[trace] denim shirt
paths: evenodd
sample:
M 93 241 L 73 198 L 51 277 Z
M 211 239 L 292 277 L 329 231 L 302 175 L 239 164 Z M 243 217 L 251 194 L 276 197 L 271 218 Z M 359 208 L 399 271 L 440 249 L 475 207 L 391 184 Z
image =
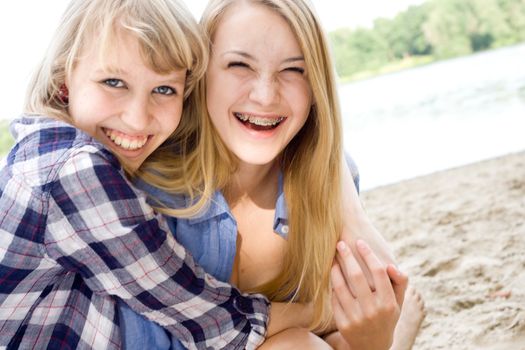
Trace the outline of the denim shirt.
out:
M 230 280 L 236 252 L 237 228 L 237 223 L 222 193 L 216 191 L 207 210 L 196 218 L 184 219 L 168 217 L 168 223 L 178 242 L 184 246 L 193 256 L 196 262 L 217 279 L 226 282 Z M 125 303 L 119 301 L 119 316 L 124 349 L 143 350 L 148 349 L 170 349 L 185 350 L 184 346 L 161 327 L 131 310 Z M 273 228 L 275 233 L 286 239 L 288 231 L 288 220 L 287 207 L 284 196 L 282 174 L 278 180 L 278 194 L 276 202 Z M 181 207 L 185 201 L 152 187 L 146 185 L 141 187 L 170 207 Z M 359 175 L 354 161 L 347 154 L 346 159 L 352 174 L 355 186 L 359 192 Z

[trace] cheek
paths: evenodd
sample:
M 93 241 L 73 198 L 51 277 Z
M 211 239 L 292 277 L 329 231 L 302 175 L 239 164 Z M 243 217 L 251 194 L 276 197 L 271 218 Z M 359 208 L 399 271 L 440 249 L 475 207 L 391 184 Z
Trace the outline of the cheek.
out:
M 288 100 L 293 101 L 292 105 L 294 109 L 294 114 L 301 120 L 301 124 L 304 124 L 309 114 L 312 107 L 313 102 L 313 98 L 311 90 L 308 85 L 299 85 L 294 88 L 289 90 Z
M 93 118 L 102 114 L 110 114 L 115 109 L 116 105 L 115 101 L 105 94 L 97 91 L 93 89 L 89 90 L 85 90 L 81 91 L 77 94 L 71 94 L 69 103 L 70 107 L 70 113 L 93 114 Z M 71 116 L 74 118 L 74 115 Z
M 172 104 L 163 108 L 162 118 L 161 125 L 164 129 L 165 133 L 170 134 L 177 128 L 180 123 L 182 116 L 182 102 L 178 103 Z
M 206 86 L 207 108 L 209 113 L 212 118 L 220 118 L 221 115 L 227 115 L 230 108 L 243 96 L 246 84 L 239 77 L 232 73 L 228 72 L 212 70 L 207 76 L 207 88 Z
M 228 115 L 227 94 L 223 94 L 226 89 L 221 89 L 213 83 L 208 85 L 206 92 L 206 105 L 210 119 L 214 125 L 217 125 L 217 122 L 226 115 Z

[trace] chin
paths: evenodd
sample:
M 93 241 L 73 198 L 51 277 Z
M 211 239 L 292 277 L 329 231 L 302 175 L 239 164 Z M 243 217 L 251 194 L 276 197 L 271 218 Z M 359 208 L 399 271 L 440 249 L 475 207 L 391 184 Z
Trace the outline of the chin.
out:
M 244 163 L 252 165 L 259 165 L 261 166 L 270 164 L 276 161 L 277 157 L 276 156 L 272 157 L 268 157 L 268 154 L 264 155 L 256 154 L 247 154 L 239 156 L 238 155 L 239 160 Z

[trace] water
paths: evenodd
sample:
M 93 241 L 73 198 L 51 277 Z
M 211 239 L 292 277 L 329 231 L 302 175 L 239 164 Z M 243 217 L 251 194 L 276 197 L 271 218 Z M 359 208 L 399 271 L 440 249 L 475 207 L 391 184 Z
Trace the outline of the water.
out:
M 342 85 L 339 89 L 344 121 L 345 147 L 355 159 L 360 169 L 363 190 L 401 180 L 514 152 L 525 150 L 525 44 L 451 60 L 444 61 L 417 68 L 358 82 Z

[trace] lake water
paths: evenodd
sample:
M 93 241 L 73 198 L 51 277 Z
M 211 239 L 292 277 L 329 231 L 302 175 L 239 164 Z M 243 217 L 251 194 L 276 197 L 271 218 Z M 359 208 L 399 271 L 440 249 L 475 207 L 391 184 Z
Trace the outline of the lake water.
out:
M 514 152 L 525 150 L 525 44 L 453 59 L 421 67 L 339 86 L 339 92 L 343 111 L 345 147 L 357 162 L 361 173 L 362 188 L 367 189 L 401 180 Z

